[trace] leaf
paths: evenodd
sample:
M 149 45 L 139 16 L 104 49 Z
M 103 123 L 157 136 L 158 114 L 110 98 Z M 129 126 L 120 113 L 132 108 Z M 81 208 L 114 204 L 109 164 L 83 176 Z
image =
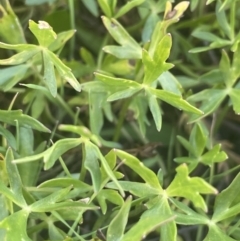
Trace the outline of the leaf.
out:
M 117 241 L 122 240 L 124 233 L 125 228 L 128 220 L 128 217 L 130 210 L 132 198 L 133 197 L 129 196 L 126 201 L 122 206 L 118 213 L 117 214 L 112 220 L 109 225 L 107 232 L 107 240 L 110 241 Z
M 186 100 L 195 102 L 199 101 L 204 100 L 201 105 L 200 108 L 204 113 L 203 115 L 199 117 L 200 116 L 192 115 L 192 117 L 190 119 L 189 123 L 191 123 L 199 120 L 207 116 L 215 111 L 222 102 L 227 95 L 227 90 L 223 89 L 206 89 L 194 95 L 191 96 Z
M 135 7 L 138 6 L 144 2 L 146 1 L 144 0 L 131 0 L 133 1 L 129 1 L 124 5 L 122 6 L 114 17 L 117 18 L 118 18 L 125 14 Z
M 0 61 L 0 65 L 17 65 L 25 63 L 27 61 L 35 55 L 40 52 L 40 49 L 37 47 L 30 49 L 22 51 L 23 52 L 18 53 L 7 59 L 1 59 Z
M 119 58 L 124 59 L 122 58 L 129 59 L 141 59 L 142 57 L 142 50 L 140 46 L 138 44 L 126 31 L 120 24 L 117 20 L 113 19 L 109 19 L 105 17 L 102 17 L 103 22 L 105 26 L 109 32 L 116 42 L 120 44 L 123 47 L 111 46 L 105 46 L 103 49 L 104 51 L 113 55 Z
M 99 15 L 98 5 L 97 4 L 95 0 L 82 0 L 83 3 L 88 10 L 96 17 L 100 16 Z
M 172 39 L 170 34 L 166 34 L 157 45 L 154 53 L 152 57 L 146 50 L 143 50 L 143 58 L 142 58 L 145 68 L 145 74 L 143 82 L 144 84 L 149 85 L 154 81 L 165 71 L 166 71 L 174 66 L 171 64 L 166 64 L 165 62 L 169 56 L 170 55 L 170 51 L 172 44 Z
M 23 79 L 26 75 L 29 65 L 27 64 L 20 64 L 22 65 L 18 65 L 4 68 L 5 69 L 0 69 L 0 77 L 1 75 L 0 84 L 2 90 L 3 88 L 3 91 L 7 91 L 11 89 L 14 85 Z
M 57 87 L 55 73 L 54 66 L 49 55 L 48 56 L 48 52 L 43 50 L 42 53 L 43 60 L 44 74 L 43 78 L 49 90 L 53 97 L 56 97 L 57 93 Z
M 6 137 L 7 143 L 7 145 L 14 150 L 18 149 L 17 148 L 16 140 L 15 138 L 10 131 L 9 131 L 1 125 L 0 126 L 0 135 L 2 135 L 5 139 Z
M 0 228 L 5 230 L 5 235 L 4 240 L 9 241 L 16 241 L 21 240 L 28 241 L 32 241 L 28 236 L 26 231 L 27 229 L 27 224 L 28 214 L 29 216 L 28 210 L 22 209 L 24 210 L 21 210 L 12 214 L 1 221 L 0 222 Z
M 49 148 L 45 151 L 39 154 L 38 154 L 17 159 L 16 159 L 12 162 L 17 163 L 21 163 L 35 161 L 40 159 L 43 158 L 44 164 L 44 169 L 47 170 L 51 168 L 54 164 L 57 159 L 63 154 L 70 149 L 71 149 L 81 144 L 82 143 L 82 139 L 80 138 L 66 138 L 60 140 L 55 143 Z
M 195 124 L 191 132 L 190 138 L 189 141 L 190 142 L 192 146 L 192 150 L 193 150 L 196 157 L 200 157 L 202 154 L 204 150 L 206 144 L 207 138 L 207 137 L 204 132 L 201 125 L 197 123 L 198 124 Z
M 100 7 L 106 16 L 110 18 L 111 16 L 112 18 L 112 13 L 113 15 L 111 8 L 109 4 L 109 1 L 107 0 L 98 0 L 98 3 Z
M 116 154 L 124 163 L 126 165 L 132 169 L 135 172 L 150 186 L 159 190 L 159 192 L 162 192 L 162 188 L 159 183 L 158 179 L 156 175 L 153 171 L 146 167 L 145 167 L 143 163 L 141 162 L 135 157 L 131 155 L 126 152 L 119 150 L 115 150 Z
M 169 197 L 175 197 L 173 196 L 183 197 L 192 201 L 195 206 L 200 208 L 207 212 L 208 209 L 206 204 L 204 200 L 200 194 L 217 194 L 218 191 L 206 182 L 201 178 L 197 177 L 190 178 L 188 175 L 188 169 L 185 163 L 176 168 L 177 173 L 174 179 L 168 187 L 167 189 L 167 193 Z
M 97 193 L 100 191 L 101 185 L 101 174 L 99 165 L 98 160 L 99 159 L 98 154 L 96 151 L 96 150 L 95 146 L 88 141 L 85 141 L 84 144 L 84 150 L 83 154 L 84 166 L 89 172 L 91 176 L 94 192 Z
M 161 85 L 163 89 L 164 90 L 169 91 L 178 95 L 181 96 L 182 87 L 180 83 L 178 81 L 176 77 L 168 71 L 164 71 L 158 78 L 158 80 Z
M 157 205 L 146 211 L 142 214 L 140 220 L 125 234 L 121 240 L 122 241 L 130 241 L 134 240 L 138 241 L 142 240 L 142 238 L 146 237 L 146 235 L 159 227 L 167 224 L 175 219 L 175 217 L 176 216 L 167 214 L 163 215 L 162 210 L 162 205 L 158 203 Z M 175 233 L 172 233 L 170 237 L 175 236 Z
M 55 66 L 61 77 L 65 80 L 77 91 L 81 91 L 81 86 L 80 84 L 75 77 L 71 71 L 71 69 L 66 66 L 55 54 L 50 51 L 48 51 L 48 54 L 51 60 Z
M 57 37 L 48 47 L 48 49 L 53 52 L 63 47 L 68 40 L 75 34 L 76 30 L 70 30 L 62 32 L 58 34 L 57 33 Z
M 33 34 L 34 34 L 38 41 L 41 46 L 46 47 L 47 47 L 57 39 L 57 35 L 56 34 L 53 30 L 52 28 L 47 22 L 43 21 L 38 21 L 38 24 L 33 21 L 34 20 L 29 20 L 29 28 Z
M 200 110 L 191 105 L 186 101 L 182 99 L 182 97 L 171 92 L 163 90 L 156 89 L 150 88 L 148 88 L 149 92 L 154 95 L 158 98 L 164 101 L 173 106 L 183 110 L 201 115 L 204 113 Z
M 180 214 L 180 212 L 175 212 L 176 216 L 176 218 L 175 220 L 177 224 L 186 225 L 192 225 L 207 224 L 209 223 L 209 219 L 206 217 L 202 215 L 201 215 L 190 208 L 183 202 L 177 201 L 176 199 L 172 198 L 170 198 L 170 200 L 176 207 L 182 211 Z M 182 213 L 183 211 L 185 214 Z
M 18 121 L 19 125 L 24 127 L 29 128 L 29 127 L 40 131 L 47 132 L 51 132 L 51 131 L 38 121 L 35 119 L 27 115 L 23 114 L 22 115 L 22 110 L 14 110 L 10 111 L 0 110 L 0 121 L 11 125 L 16 125 L 16 120 Z
M 160 109 L 159 104 L 156 98 L 157 97 L 155 97 L 150 94 L 149 96 L 148 94 L 148 101 L 150 110 L 153 116 L 156 127 L 158 131 L 160 131 L 162 126 L 162 115 Z
M 124 90 L 116 92 L 108 97 L 107 100 L 108 101 L 115 101 L 120 99 L 127 98 L 132 96 L 141 90 L 141 88 L 143 87 L 139 86 L 135 88 L 131 88 Z
M 237 240 L 230 238 L 228 234 L 227 236 L 221 229 L 219 229 L 217 225 L 213 224 L 210 226 L 209 224 L 209 233 L 208 231 L 207 235 L 203 241 L 237 241 Z
M 110 202 L 119 206 L 122 206 L 123 204 L 124 203 L 122 198 L 118 192 L 114 190 L 109 190 L 103 189 L 98 193 L 97 198 L 97 199 L 101 208 L 103 214 L 105 215 L 107 211 L 107 207 L 106 200 L 108 200 Z
M 240 205 L 239 203 L 235 203 L 235 205 L 231 205 L 234 203 L 235 199 L 239 197 L 240 193 L 239 185 L 240 179 L 240 174 L 238 174 L 227 188 L 223 190 L 220 194 L 217 195 L 214 206 L 214 213 L 212 218 L 214 222 L 218 222 L 220 221 L 236 215 L 240 212 Z
M 16 164 L 13 164 L 12 161 L 14 158 L 13 154 L 11 149 L 9 148 L 7 151 L 5 159 L 6 165 L 6 169 L 8 176 L 9 183 L 10 185 L 11 191 L 14 195 L 17 200 L 18 200 L 17 204 L 19 205 L 19 203 L 21 207 L 26 206 L 26 203 L 23 197 L 22 192 L 22 183 L 21 178 L 18 171 Z
M 118 181 L 121 186 L 123 190 L 129 192 L 135 196 L 146 198 L 147 198 L 161 194 L 161 190 L 158 189 L 154 187 L 152 187 L 147 183 L 142 183 L 130 181 Z M 107 184 L 106 185 L 107 188 L 116 189 L 118 188 L 115 183 L 112 182 Z
M 236 114 L 240 114 L 240 89 L 234 89 L 236 88 L 232 89 L 231 90 L 229 93 L 229 95 L 231 99 L 233 105 L 233 109 Z
M 222 151 L 220 151 L 221 145 L 222 144 L 218 144 L 216 145 L 209 151 L 203 155 L 200 159 L 200 161 L 206 165 L 208 165 L 210 166 L 214 163 L 221 162 L 225 161 L 228 157 L 226 153 Z

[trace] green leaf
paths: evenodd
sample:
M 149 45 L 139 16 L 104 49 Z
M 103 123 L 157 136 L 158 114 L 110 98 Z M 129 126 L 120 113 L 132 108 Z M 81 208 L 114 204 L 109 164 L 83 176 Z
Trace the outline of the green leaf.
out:
M 88 141 L 87 141 L 85 142 L 84 143 L 84 153 L 83 157 L 84 161 L 84 166 L 89 172 L 91 176 L 94 192 L 97 193 L 100 191 L 101 183 L 101 174 L 98 159 L 99 159 L 98 155 L 98 151 L 97 153 L 96 150 L 95 146 Z
M 175 219 L 174 215 L 167 214 L 163 215 L 162 206 L 161 202 L 159 203 L 158 203 L 150 209 L 144 212 L 141 216 L 140 220 L 125 234 L 121 240 L 122 241 L 142 240 L 143 237 L 146 237 L 146 235 L 161 226 L 167 224 Z M 170 237 L 176 236 L 175 235 L 175 233 L 173 232 Z
M 158 98 L 164 101 L 173 106 L 183 110 L 201 115 L 204 113 L 200 110 L 191 105 L 186 101 L 182 99 L 182 97 L 171 92 L 163 90 L 156 89 L 150 88 L 148 88 L 149 92 L 154 95 Z
M 107 211 L 107 207 L 106 200 L 108 200 L 110 202 L 119 206 L 122 206 L 123 204 L 124 203 L 122 198 L 117 191 L 113 190 L 107 190 L 103 189 L 98 193 L 97 198 L 97 199 L 101 208 L 103 214 L 105 215 Z
M 121 99 L 130 97 L 132 96 L 141 90 L 142 88 L 141 86 L 137 86 L 139 87 L 133 88 L 131 90 L 131 88 L 124 90 L 116 92 L 108 97 L 107 100 L 108 101 L 113 101 Z
M 6 162 L 6 169 L 8 176 L 9 183 L 10 185 L 11 191 L 19 202 L 16 203 L 21 205 L 21 207 L 26 206 L 26 202 L 25 201 L 22 194 L 22 183 L 21 178 L 18 171 L 16 164 L 11 163 L 14 159 L 14 157 L 11 149 L 9 148 L 6 154 L 5 160 Z
M 240 114 L 240 89 L 231 89 L 231 92 L 230 90 L 229 95 L 231 99 L 233 105 L 233 109 L 236 114 Z
M 29 49 L 16 54 L 11 57 L 7 59 L 1 59 L 0 61 L 0 65 L 17 65 L 25 63 L 27 61 L 35 55 L 40 52 L 40 49 L 37 47 Z
M 11 149 L 12 148 L 14 150 L 18 149 L 17 148 L 16 140 L 15 138 L 10 131 L 9 131 L 1 125 L 0 126 L 0 135 L 2 135 L 5 139 L 6 137 L 7 143 Z
M 177 136 L 178 141 L 183 145 L 186 150 L 189 150 L 187 151 L 193 155 L 195 154 L 195 151 L 189 141 L 188 141 L 184 138 L 180 136 Z
M 5 230 L 4 240 L 9 241 L 18 241 L 22 240 L 27 241 L 32 241 L 28 236 L 26 231 L 27 229 L 27 224 L 28 214 L 29 216 L 28 210 L 23 209 L 23 210 L 17 212 L 12 214 L 4 219 L 0 222 L 0 228 Z
M 189 122 L 190 123 L 197 121 L 207 116 L 215 111 L 222 102 L 227 95 L 228 93 L 226 89 L 206 89 L 194 95 L 191 96 L 186 100 L 196 102 L 203 100 L 204 100 L 201 105 L 200 108 L 203 112 L 204 114 L 201 116 L 192 115 Z
M 24 35 L 24 33 L 18 18 L 15 14 L 9 2 L 10 1 L 1 1 L 0 7 L 1 19 L 0 37 L 5 41 L 12 44 L 23 43 L 27 42 L 26 41 Z
M 174 93 L 180 96 L 181 96 L 182 87 L 180 83 L 178 81 L 176 77 L 168 71 L 164 71 L 158 78 L 158 80 L 161 85 L 164 91 L 165 90 Z
M 203 241 L 237 241 L 237 240 L 230 238 L 228 234 L 227 236 L 220 228 L 219 229 L 217 225 L 213 224 L 211 225 L 209 225 L 209 233 L 208 231 L 207 235 Z
M 192 225 L 207 224 L 209 223 L 209 219 L 208 218 L 204 216 L 199 214 L 190 208 L 183 202 L 177 201 L 176 199 L 172 198 L 170 198 L 170 200 L 176 207 L 182 211 L 180 214 L 180 212 L 175 212 L 176 216 L 177 216 L 175 220 L 176 222 L 176 223 L 184 225 Z M 182 213 L 183 211 L 185 214 Z
M 172 39 L 170 34 L 166 34 L 157 45 L 154 53 L 152 57 L 146 50 L 143 50 L 143 61 L 145 68 L 145 74 L 143 83 L 147 85 L 149 85 L 154 81 L 165 71 L 166 71 L 174 66 L 171 64 L 166 64 L 165 62 L 169 56 L 171 47 L 172 45 Z
M 208 165 L 210 166 L 214 163 L 221 162 L 225 161 L 228 157 L 226 153 L 222 151 L 220 151 L 221 145 L 222 144 L 218 144 L 216 145 L 209 151 L 203 155 L 200 159 L 200 161 L 206 165 Z
M 148 99 L 149 107 L 154 119 L 154 121 L 156 125 L 157 130 L 160 131 L 162 126 L 162 115 L 160 109 L 159 104 L 157 100 L 154 96 L 150 94 L 149 96 L 148 94 Z
M 160 193 L 162 190 L 162 188 L 159 183 L 158 179 L 156 175 L 153 171 L 146 167 L 145 167 L 143 163 L 139 161 L 136 157 L 131 155 L 126 152 L 119 150 L 115 150 L 116 154 L 124 163 L 126 165 L 132 169 L 135 172 L 149 185 L 154 188 L 158 189 Z
M 16 125 L 16 120 L 18 121 L 19 125 L 24 127 L 29 128 L 29 127 L 40 131 L 46 132 L 50 132 L 51 131 L 47 128 L 45 126 L 35 119 L 27 115 L 23 114 L 22 115 L 22 110 L 14 110 L 10 111 L 0 110 L 0 121 L 12 125 Z
M 141 59 L 142 57 L 142 50 L 140 46 L 138 44 L 126 31 L 120 24 L 117 20 L 113 19 L 109 19 L 105 17 L 102 17 L 103 22 L 105 26 L 109 32 L 116 42 L 120 44 L 123 47 L 113 46 L 105 46 L 103 49 L 104 51 L 113 55 L 121 59 Z
M 144 0 L 131 0 L 133 1 L 129 1 L 124 5 L 122 6 L 114 17 L 117 18 L 118 18 L 125 14 L 135 7 L 138 6 L 144 2 L 146 1 Z
M 82 0 L 83 3 L 88 10 L 96 17 L 100 16 L 99 15 L 98 4 L 97 6 L 96 0 Z
M 125 228 L 127 224 L 129 212 L 130 210 L 132 198 L 133 197 L 129 196 L 126 201 L 122 206 L 121 208 L 115 217 L 114 217 L 109 225 L 107 232 L 107 240 L 110 241 L 117 241 L 122 240 L 124 233 Z
M 202 154 L 204 150 L 206 144 L 207 138 L 207 137 L 204 132 L 201 125 L 197 123 L 198 124 L 195 124 L 191 132 L 190 138 L 189 141 L 190 142 L 192 146 L 192 150 L 193 150 L 196 157 L 200 157 Z
M 48 47 L 48 49 L 54 52 L 55 51 L 63 47 L 68 40 L 74 35 L 76 31 L 74 30 L 68 30 L 70 31 L 65 31 L 58 34 L 57 33 L 57 37 Z
M 38 21 L 38 24 L 33 21 L 34 20 L 29 20 L 29 28 L 33 34 L 34 34 L 38 41 L 41 46 L 46 47 L 47 47 L 57 39 L 57 35 L 56 34 L 53 30 L 52 28 L 47 22 L 43 21 Z
M 111 8 L 111 7 L 108 0 L 98 0 L 98 3 L 100 7 L 104 13 L 107 17 L 111 18 L 113 14 Z
M 201 178 L 197 177 L 190 178 L 188 175 L 188 169 L 185 163 L 176 168 L 177 173 L 174 179 L 168 187 L 167 189 L 167 193 L 169 197 L 175 197 L 173 196 L 183 197 L 192 201 L 195 206 L 200 208 L 207 212 L 208 208 L 204 200 L 200 194 L 217 194 L 218 191 L 206 182 Z
M 229 217 L 237 215 L 240 211 L 240 204 L 238 203 L 237 202 L 234 206 L 233 204 L 236 198 L 238 198 L 240 194 L 239 184 L 240 180 L 240 174 L 238 174 L 227 188 L 223 190 L 220 194 L 217 195 L 216 200 L 214 206 L 214 213 L 212 218 L 214 222 L 218 222 Z
M 49 90 L 53 97 L 56 97 L 57 93 L 57 87 L 55 73 L 53 62 L 52 63 L 51 58 L 48 54 L 48 52 L 43 50 L 42 52 L 43 62 L 44 72 L 44 76 L 43 78 Z
M 44 164 L 44 169 L 47 170 L 51 168 L 54 164 L 57 159 L 63 154 L 70 149 L 71 149 L 81 144 L 82 143 L 82 139 L 80 138 L 66 138 L 60 140 L 55 143 L 49 148 L 45 151 L 39 154 L 34 155 L 21 158 L 17 159 L 14 160 L 14 163 L 21 163 L 35 161 L 40 159 L 43 158 Z
M 3 91 L 7 91 L 11 89 L 15 84 L 24 79 L 28 69 L 29 69 L 29 65 L 27 64 L 20 64 L 22 65 L 13 66 L 2 69 L 0 69 L 0 75 L 1 77 L 0 82 L 0 86 Z
M 147 198 L 161 194 L 161 190 L 152 187 L 147 183 L 142 183 L 130 181 L 119 181 L 119 183 L 124 191 L 125 191 L 129 192 L 135 196 Z M 113 183 L 108 183 L 106 186 L 107 188 L 116 189 L 118 188 L 115 183 L 111 182 Z
M 71 69 L 64 64 L 55 54 L 50 51 L 47 51 L 48 54 L 51 60 L 54 64 L 57 70 L 61 77 L 65 80 L 77 91 L 81 91 L 81 86 L 80 84 L 71 71 Z

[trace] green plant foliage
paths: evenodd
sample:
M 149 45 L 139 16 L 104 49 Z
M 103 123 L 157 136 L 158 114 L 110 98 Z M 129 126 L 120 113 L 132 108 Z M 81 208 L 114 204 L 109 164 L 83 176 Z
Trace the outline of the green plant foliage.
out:
M 9 241 L 153 241 L 240 241 L 239 141 L 240 85 L 240 53 L 239 14 L 240 1 L 234 0 L 183 1 L 169 0 L 60 0 L 32 0 L 18 1 L 0 0 L 0 179 L 0 240 Z

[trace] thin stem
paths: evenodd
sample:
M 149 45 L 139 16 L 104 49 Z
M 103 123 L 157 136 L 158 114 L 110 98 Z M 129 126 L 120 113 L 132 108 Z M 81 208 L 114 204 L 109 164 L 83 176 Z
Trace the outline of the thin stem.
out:
M 101 69 L 101 67 L 103 59 L 104 54 L 105 54 L 103 50 L 102 49 L 107 43 L 109 40 L 109 35 L 107 34 L 103 40 L 100 50 L 99 55 L 98 53 L 97 65 L 97 69 Z
M 84 146 L 85 145 L 83 142 L 82 147 L 82 162 L 80 174 L 80 178 L 79 176 L 80 181 L 84 181 L 86 174 L 86 167 L 85 169 L 84 165 L 86 154 Z
M 235 21 L 236 15 L 235 17 L 236 13 L 236 2 L 237 1 L 233 0 L 231 4 L 230 13 L 230 22 L 231 36 L 231 40 L 234 40 L 235 36 Z
M 119 120 L 117 124 L 115 133 L 113 139 L 114 142 L 117 142 L 119 139 L 121 131 L 122 125 L 123 127 L 124 119 L 125 119 L 128 108 L 132 100 L 132 98 L 127 98 L 129 99 L 125 100 L 119 115 Z
M 59 157 L 59 160 L 64 171 L 69 178 L 72 178 L 72 176 L 67 167 L 65 163 L 62 158 L 63 157 Z
M 74 0 L 69 0 L 68 2 L 70 13 L 70 21 L 71 27 L 72 29 L 76 29 L 75 24 L 75 19 L 74 4 Z M 69 58 L 72 59 L 74 54 L 75 44 L 75 37 L 73 36 L 70 41 L 70 45 Z

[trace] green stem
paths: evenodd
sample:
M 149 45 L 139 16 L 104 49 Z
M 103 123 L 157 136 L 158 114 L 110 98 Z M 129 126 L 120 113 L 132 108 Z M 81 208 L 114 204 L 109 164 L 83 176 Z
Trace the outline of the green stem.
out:
M 85 149 L 85 145 L 83 142 L 82 147 L 82 162 L 80 174 L 80 178 L 79 176 L 80 181 L 84 181 L 86 174 L 86 169 L 84 165 L 86 154 Z
M 126 100 L 125 99 L 121 110 L 119 116 L 119 120 L 117 124 L 115 133 L 114 134 L 113 141 L 116 142 L 119 140 L 120 135 L 121 131 L 124 121 L 125 118 L 127 113 L 128 108 L 132 100 L 132 97 L 131 97 Z
M 103 40 L 100 50 L 99 55 L 98 53 L 97 65 L 97 69 L 101 69 L 103 58 L 104 54 L 105 54 L 103 50 L 102 49 L 107 43 L 109 40 L 109 34 L 107 34 Z
M 70 21 L 71 27 L 72 29 L 76 29 L 75 24 L 75 19 L 74 4 L 74 0 L 69 0 L 68 2 L 70 13 Z M 70 59 L 72 59 L 74 54 L 75 44 L 75 37 L 73 36 L 70 41 L 70 48 L 69 55 Z
M 72 176 L 67 167 L 65 163 L 62 158 L 63 157 L 59 157 L 59 160 L 64 171 L 69 178 L 72 178 Z
M 234 40 L 235 36 L 235 23 L 236 15 L 235 17 L 236 13 L 236 2 L 237 1 L 233 0 L 231 4 L 230 13 L 230 22 L 231 36 L 231 40 Z

